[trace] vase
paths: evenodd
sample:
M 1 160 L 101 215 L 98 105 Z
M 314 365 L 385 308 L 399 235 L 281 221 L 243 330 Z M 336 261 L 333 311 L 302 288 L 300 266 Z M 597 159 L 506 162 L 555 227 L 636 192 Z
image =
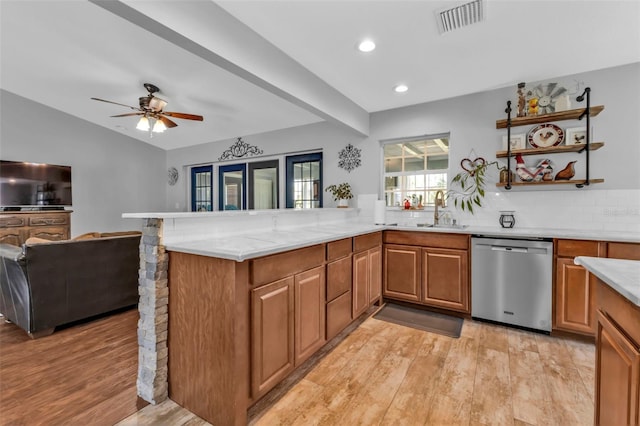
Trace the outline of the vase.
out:
M 339 199 L 338 202 L 338 208 L 347 208 L 349 207 L 348 203 L 348 199 Z

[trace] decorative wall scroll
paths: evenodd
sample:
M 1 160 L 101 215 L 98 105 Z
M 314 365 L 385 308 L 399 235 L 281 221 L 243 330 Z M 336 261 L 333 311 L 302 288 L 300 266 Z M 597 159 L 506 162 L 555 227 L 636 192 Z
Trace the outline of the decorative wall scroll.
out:
M 360 155 L 361 157 L 361 151 L 359 148 L 355 148 L 352 144 L 348 144 L 345 148 L 340 151 L 339 156 L 339 161 L 338 166 L 344 169 L 350 173 L 354 169 L 361 165 Z
M 263 154 L 263 150 L 262 150 L 255 146 L 248 144 L 243 141 L 241 137 L 238 137 L 236 142 L 226 150 L 222 154 L 218 159 L 219 161 L 237 158 L 241 158 L 249 156 L 254 156 Z

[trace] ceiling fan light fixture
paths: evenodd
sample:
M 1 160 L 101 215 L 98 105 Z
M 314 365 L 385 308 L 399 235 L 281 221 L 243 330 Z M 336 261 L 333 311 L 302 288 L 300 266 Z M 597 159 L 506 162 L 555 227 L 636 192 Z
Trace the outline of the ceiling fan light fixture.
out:
M 137 124 L 136 129 L 144 131 L 148 131 L 150 128 L 150 126 L 148 118 L 146 116 L 142 116 Z
M 163 133 L 167 128 L 166 126 L 161 120 L 157 119 L 156 120 L 152 131 L 156 133 Z

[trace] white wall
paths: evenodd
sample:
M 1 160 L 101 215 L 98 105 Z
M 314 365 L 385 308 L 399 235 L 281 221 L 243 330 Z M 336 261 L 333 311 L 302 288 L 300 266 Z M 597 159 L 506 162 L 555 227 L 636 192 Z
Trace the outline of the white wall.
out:
M 605 105 L 604 112 L 591 120 L 594 141 L 605 141 L 605 147 L 591 153 L 591 178 L 605 178 L 604 183 L 581 189 L 563 185 L 541 189 L 528 187 L 507 190 L 495 188 L 497 173 L 490 173 L 485 207 L 472 216 L 455 210 L 455 214 L 462 223 L 497 224 L 498 210 L 518 209 L 519 224 L 530 226 L 550 225 L 584 227 L 597 222 L 597 226 L 612 229 L 617 227 L 640 226 L 640 174 L 635 170 L 640 162 L 640 75 L 640 63 L 559 78 L 554 80 L 568 87 L 578 81 L 591 88 L 591 105 Z M 371 114 L 371 136 L 364 138 L 324 122 L 257 135 L 242 137 L 246 142 L 263 149 L 265 156 L 283 152 L 320 148 L 324 149 L 324 185 L 349 181 L 355 194 L 382 194 L 380 140 L 450 132 L 450 177 L 460 171 L 460 162 L 463 158 L 480 156 L 489 161 L 495 160 L 495 152 L 502 149 L 502 137 L 507 130 L 495 130 L 496 120 L 505 118 L 506 101 L 512 99 L 515 110 L 516 87 L 501 89 Z M 190 164 L 214 162 L 235 140 L 230 140 L 167 152 L 167 165 L 182 168 Z M 349 173 L 338 167 L 338 152 L 349 143 L 362 150 L 362 166 Z M 167 208 L 171 211 L 186 210 L 187 179 L 182 179 L 181 184 L 169 190 Z M 584 155 L 558 154 L 550 156 L 556 170 L 561 170 L 570 160 L 577 159 L 577 177 L 584 175 Z M 559 121 L 562 128 L 582 127 L 583 121 Z M 514 134 L 527 132 L 532 126 L 513 128 Z M 335 205 L 325 192 L 325 207 Z M 525 157 L 532 164 L 537 157 Z
M 163 150 L 34 102 L 5 91 L 0 92 L 0 158 L 7 160 L 39 162 L 72 166 L 72 190 L 73 204 L 71 218 L 71 232 L 73 236 L 92 231 L 112 231 L 141 229 L 142 221 L 121 218 L 122 213 L 131 212 L 164 210 L 167 183 L 166 154 Z

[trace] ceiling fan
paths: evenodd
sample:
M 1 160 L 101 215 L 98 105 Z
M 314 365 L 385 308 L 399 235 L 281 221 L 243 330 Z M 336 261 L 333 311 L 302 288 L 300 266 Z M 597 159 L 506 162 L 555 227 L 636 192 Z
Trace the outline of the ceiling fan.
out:
M 171 112 L 162 110 L 168 103 L 162 99 L 153 95 L 161 90 L 156 86 L 149 83 L 144 83 L 144 86 L 149 93 L 148 95 L 139 98 L 139 107 L 135 107 L 115 102 L 93 97 L 91 99 L 99 101 L 123 106 L 131 109 L 137 112 L 114 115 L 110 117 L 141 116 L 136 128 L 140 130 L 159 133 L 163 132 L 167 128 L 177 127 L 176 123 L 167 117 L 200 121 L 203 121 L 203 116 L 178 112 Z M 154 122 L 149 121 L 154 119 Z

